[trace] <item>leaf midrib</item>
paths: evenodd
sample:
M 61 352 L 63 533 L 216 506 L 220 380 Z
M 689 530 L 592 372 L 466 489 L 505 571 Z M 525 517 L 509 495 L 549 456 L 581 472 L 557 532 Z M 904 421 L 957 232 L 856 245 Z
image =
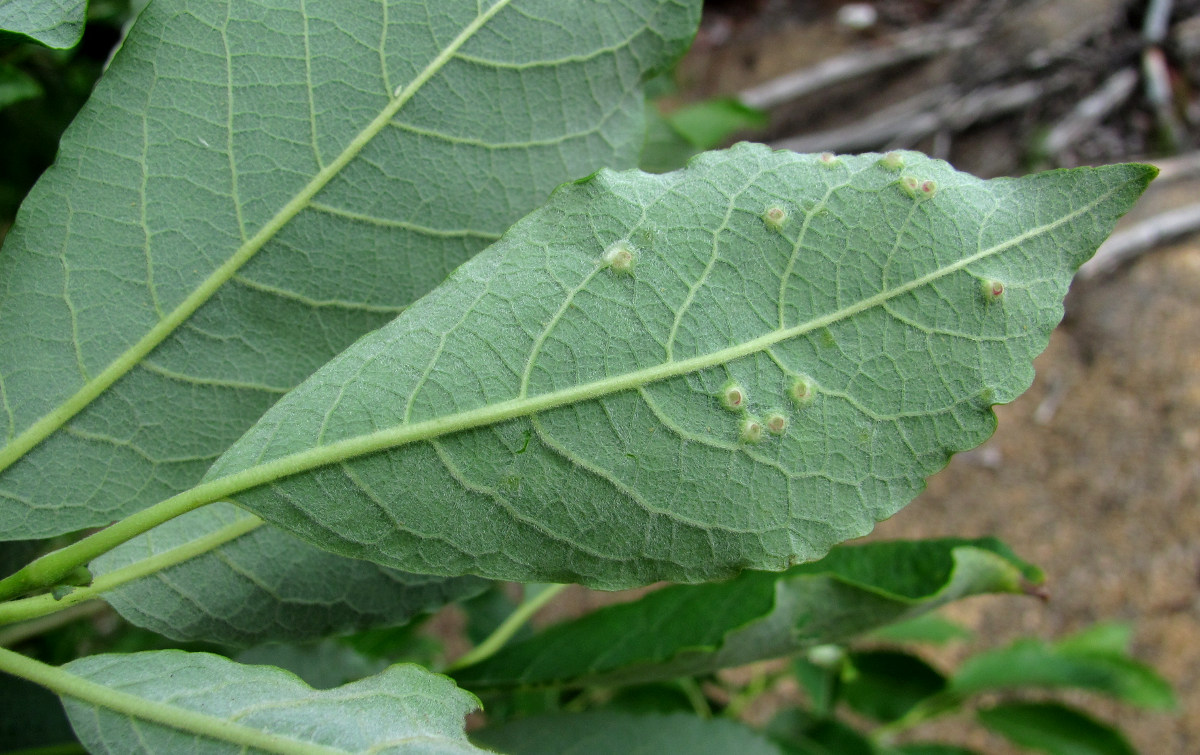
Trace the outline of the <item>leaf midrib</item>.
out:
M 1091 202 L 1045 225 L 1039 226 L 932 272 L 823 316 L 786 328 L 775 329 L 746 342 L 683 360 L 668 361 L 658 365 L 572 387 L 531 396 L 523 396 L 466 411 L 384 429 L 295 453 L 206 482 L 163 503 L 174 502 L 194 508 L 308 470 L 408 444 L 497 423 L 604 396 L 726 363 L 766 349 L 777 343 L 809 333 L 858 314 L 1057 228 L 1091 211 L 1125 186 L 1121 183 Z
M 307 207 L 313 198 L 344 168 L 349 164 L 433 76 L 437 74 L 467 41 L 498 13 L 510 4 L 513 0 L 498 0 L 494 5 L 481 13 L 469 24 L 408 84 L 396 89 L 386 107 L 351 140 L 335 160 L 322 169 L 224 263 L 214 271 L 187 297 L 134 344 L 124 351 L 102 371 L 85 383 L 79 390 L 17 435 L 0 452 L 0 473 L 59 429 L 132 369 L 197 311 L 292 219 Z

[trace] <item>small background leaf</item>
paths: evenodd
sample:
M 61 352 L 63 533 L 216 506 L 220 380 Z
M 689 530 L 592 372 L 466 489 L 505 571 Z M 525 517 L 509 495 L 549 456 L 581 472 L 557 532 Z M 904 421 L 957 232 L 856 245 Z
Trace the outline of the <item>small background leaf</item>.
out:
M 0 109 L 23 100 L 36 98 L 43 94 L 43 90 L 40 84 L 30 76 L 19 69 L 6 63 L 0 62 Z
M 647 101 L 647 132 L 639 167 L 650 173 L 663 173 L 683 168 L 689 159 L 702 151 L 724 145 L 738 132 L 765 127 L 769 121 L 767 114 L 731 99 L 714 99 L 683 106 L 663 116 L 655 102 Z
M 0 0 L 0 31 L 10 31 L 27 36 L 49 47 L 66 49 L 77 44 L 83 32 L 87 8 L 87 0 Z
M 955 641 L 969 641 L 974 635 L 969 629 L 936 613 L 929 613 L 908 620 L 891 624 L 872 631 L 868 637 L 873 640 L 889 643 L 924 643 L 940 645 Z
M 772 740 L 779 744 L 788 755 L 876 755 L 876 750 L 870 739 L 849 725 L 837 719 L 813 716 L 804 710 L 793 708 L 777 714 L 768 725 L 767 731 Z
M 1009 703 L 979 710 L 978 717 L 985 726 L 1021 746 L 1053 755 L 1136 755 L 1134 750 L 1119 731 L 1075 709 L 1056 703 Z
M 983 592 L 1016 590 L 1023 570 L 1035 571 L 994 540 L 967 541 L 949 539 L 841 546 L 824 559 L 780 573 L 748 572 L 724 583 L 666 587 L 630 603 L 603 608 L 573 622 L 551 627 L 529 641 L 512 644 L 491 658 L 455 673 L 461 685 L 472 687 L 549 684 L 622 683 L 697 674 L 791 653 L 819 643 L 838 641 L 896 619 L 930 610 L 948 601 Z
M 882 755 L 979 755 L 976 751 L 951 744 L 918 742 L 886 747 L 881 750 Z
M 852 652 L 849 656 L 850 671 L 841 688 L 842 698 L 853 709 L 880 722 L 890 722 L 900 718 L 925 699 L 945 689 L 947 680 L 941 673 L 917 656 L 899 651 L 881 650 Z
M 242 665 L 219 656 L 175 650 L 124 655 L 97 655 L 70 662 L 63 669 L 88 680 L 145 699 L 294 740 L 325 745 L 344 752 L 475 753 L 463 734 L 463 717 L 477 706 L 475 699 L 444 678 L 412 665 L 393 666 L 373 677 L 327 691 L 314 690 L 289 673 L 272 667 Z M 64 705 L 79 738 L 90 751 L 157 754 L 191 751 L 201 742 L 206 753 L 245 752 L 239 745 L 172 729 L 65 697 Z
M 980 653 L 966 660 L 953 676 L 950 689 L 961 696 L 993 690 L 1035 687 L 1082 689 L 1102 694 L 1142 707 L 1163 710 L 1174 708 L 1175 697 L 1169 684 L 1152 669 L 1128 656 L 1125 650 L 1129 636 L 1127 631 L 1105 627 L 1051 645 L 1036 639 L 1020 639 L 1010 647 Z
M 665 753 L 686 753 L 693 755 L 779 755 L 781 751 L 761 735 L 738 723 L 723 719 L 707 720 L 684 714 L 660 715 L 636 715 L 613 712 L 595 712 L 583 714 L 539 716 L 482 729 L 472 734 L 472 740 L 508 755 L 560 755 L 568 752 L 572 755 L 661 755 Z

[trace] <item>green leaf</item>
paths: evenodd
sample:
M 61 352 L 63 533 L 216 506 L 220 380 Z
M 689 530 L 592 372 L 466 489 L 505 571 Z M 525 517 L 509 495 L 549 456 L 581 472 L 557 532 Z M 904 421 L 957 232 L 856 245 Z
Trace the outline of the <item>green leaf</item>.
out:
M 6 63 L 0 62 L 0 109 L 21 101 L 42 96 L 43 90 L 38 82 L 20 69 Z
M 937 614 L 926 614 L 911 619 L 882 627 L 870 633 L 870 639 L 890 643 L 924 643 L 941 645 L 960 640 L 970 640 L 974 635 L 970 630 L 960 624 Z
M 513 644 L 486 661 L 456 672 L 459 683 L 472 688 L 514 685 L 624 683 L 699 674 L 790 653 L 819 644 L 840 641 L 893 620 L 931 610 L 947 602 L 973 594 L 1018 590 L 1024 572 L 1031 569 L 994 540 L 942 540 L 882 542 L 835 548 L 824 560 L 795 567 L 784 573 L 747 572 L 728 582 L 663 588 L 631 603 L 606 607 L 577 620 L 549 628 L 529 641 Z
M 368 657 L 347 644 L 328 639 L 317 643 L 305 645 L 291 644 L 264 644 L 242 651 L 233 659 L 243 665 L 274 666 L 290 672 L 315 689 L 329 689 L 379 673 L 391 664 L 381 659 Z
M 1133 627 L 1129 624 L 1113 622 L 1102 622 L 1055 641 L 1054 646 L 1062 652 L 1090 652 L 1129 655 L 1133 637 Z
M 1146 708 L 1165 710 L 1175 707 L 1175 699 L 1170 685 L 1151 668 L 1129 657 L 1125 650 L 1128 634 L 1105 627 L 1051 645 L 1035 639 L 1020 639 L 1010 647 L 981 653 L 966 660 L 951 679 L 950 690 L 961 696 L 994 690 L 1034 687 L 1086 689 Z
M 605 709 L 637 714 L 656 713 L 695 713 L 695 707 L 692 700 L 679 683 L 661 682 L 655 683 L 623 686 L 614 690 L 612 696 L 605 704 Z
M 488 583 L 475 578 L 447 578 L 405 573 L 376 564 L 336 556 L 271 527 L 261 527 L 227 544 L 104 593 L 104 598 L 131 622 L 180 641 L 207 640 L 237 647 L 275 640 L 303 641 L 375 627 L 402 624 L 420 614 L 482 591 Z M 224 527 L 237 528 L 250 516 L 230 504 L 214 504 L 169 522 L 98 559 L 91 567 L 96 576 L 118 574 L 120 569 L 136 569 L 196 543 L 205 532 L 220 533 Z
M 648 172 L 661 173 L 683 168 L 689 159 L 700 152 L 726 143 L 737 132 L 755 128 L 764 128 L 768 123 L 768 115 L 731 99 L 714 99 L 682 107 L 665 116 L 652 101 L 647 103 L 647 132 L 639 167 Z
M 737 132 L 749 129 L 767 127 L 769 120 L 767 114 L 760 110 L 747 106 L 735 99 L 718 98 L 687 105 L 670 113 L 666 118 L 671 127 L 689 143 L 702 150 L 715 148 L 721 145 Z
M 849 656 L 852 672 L 844 681 L 841 689 L 842 697 L 851 708 L 878 721 L 889 722 L 900 718 L 924 700 L 942 691 L 946 686 L 947 680 L 941 673 L 917 656 L 904 652 L 889 650 L 853 652 Z
M 815 716 L 824 717 L 831 715 L 838 700 L 842 682 L 842 672 L 846 654 L 844 648 L 836 645 L 823 645 L 809 648 L 808 653 L 793 657 L 790 667 L 792 675 L 806 695 L 808 707 Z M 813 662 L 814 655 L 823 663 Z
M 663 753 L 687 753 L 691 755 L 780 755 L 780 750 L 756 732 L 738 723 L 726 719 L 706 720 L 685 714 L 643 716 L 614 712 L 595 712 L 582 714 L 537 716 L 483 729 L 472 734 L 472 739 L 485 746 L 510 755 L 558 755 L 568 752 L 572 755 L 659 755 Z
M 1056 703 L 1009 703 L 979 710 L 978 717 L 986 727 L 1002 735 L 1018 745 L 1053 755 L 1135 755 L 1134 750 L 1119 731 L 1075 709 Z
M 58 699 L 44 688 L 20 678 L 6 674 L 0 674 L 0 726 L 0 752 L 11 753 L 20 750 L 41 747 L 49 748 L 74 742 L 75 738 Z
M 865 534 L 909 501 L 954 452 L 979 444 L 995 429 L 992 404 L 1010 401 L 1032 382 L 1032 361 L 1059 320 L 1069 279 L 1143 190 L 1156 170 L 1136 165 L 1056 171 L 1023 178 L 982 181 L 912 152 L 901 176 L 873 155 L 823 159 L 747 144 L 697 157 L 686 170 L 661 176 L 606 171 L 566 188 L 390 324 L 362 339 L 281 400 L 211 468 L 204 496 L 236 495 L 236 502 L 322 548 L 407 570 L 533 581 L 576 581 L 607 589 L 667 580 L 696 583 L 750 568 L 775 569 L 821 557 L 837 542 Z M 735 382 L 740 406 L 730 411 L 727 392 Z
M 702 151 L 689 143 L 673 129 L 667 120 L 663 117 L 654 103 L 649 101 L 646 105 L 646 133 L 641 155 L 638 165 L 642 170 L 653 173 L 665 173 L 683 168 L 691 158 Z
M 77 44 L 83 33 L 87 8 L 87 0 L 0 0 L 0 31 L 8 31 L 27 36 L 49 47 L 63 49 L 72 47 Z
M 801 709 L 793 708 L 779 713 L 769 724 L 767 730 L 772 739 L 781 745 L 786 753 L 797 755 L 876 755 L 877 750 L 871 740 L 850 726 L 837 719 L 814 716 Z
M 931 742 L 915 742 L 887 747 L 882 750 L 883 755 L 979 755 L 976 751 L 955 745 Z
M 162 651 L 123 655 L 96 655 L 71 662 L 62 668 L 83 682 L 64 698 L 64 706 L 80 740 L 92 752 L 157 753 L 195 751 L 198 746 L 211 753 L 271 752 L 322 753 L 348 752 L 481 753 L 466 741 L 462 718 L 477 706 L 477 701 L 444 678 L 412 665 L 393 666 L 375 676 L 330 690 L 316 691 L 289 673 L 272 667 L 242 665 L 219 656 L 178 651 Z M 80 693 L 89 693 L 90 699 L 78 699 Z
M 106 523 L 196 484 L 213 460 L 283 393 L 364 333 L 380 326 L 542 201 L 556 185 L 607 165 L 632 166 L 641 147 L 643 116 L 642 80 L 681 53 L 694 31 L 700 0 L 558 1 L 545 0 L 386 0 L 351 11 L 340 4 L 259 0 L 155 0 L 141 15 L 89 102 L 63 137 L 59 158 L 28 196 L 0 256 L 1 386 L 6 445 L 0 451 L 0 538 L 34 538 Z

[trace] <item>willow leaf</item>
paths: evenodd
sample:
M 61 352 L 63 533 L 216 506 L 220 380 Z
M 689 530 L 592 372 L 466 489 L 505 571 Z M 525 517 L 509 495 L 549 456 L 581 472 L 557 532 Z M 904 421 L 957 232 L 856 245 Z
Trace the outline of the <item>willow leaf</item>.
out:
M 663 579 L 693 583 L 749 568 L 777 570 L 822 556 L 834 543 L 864 534 L 909 501 L 952 453 L 981 443 L 995 428 L 991 404 L 1008 402 L 1031 384 L 1033 360 L 1060 319 L 1068 280 L 1140 194 L 1155 170 L 1134 165 L 1046 173 L 1020 179 L 977 180 L 915 153 L 834 158 L 774 152 L 757 144 L 702 155 L 685 170 L 660 176 L 602 171 L 592 179 L 565 188 L 401 316 L 344 352 L 282 400 L 209 470 L 214 492 L 255 485 L 235 501 L 322 548 L 414 571 L 623 587 Z
M 84 110 L 64 136 L 58 160 L 29 195 L 0 256 L 0 398 L 6 445 L 0 449 L 0 538 L 36 538 L 109 522 L 194 485 L 216 457 L 282 394 L 365 332 L 384 323 L 535 206 L 558 184 L 606 165 L 633 166 L 640 148 L 643 118 L 642 80 L 681 53 L 694 30 L 700 0 L 356 0 L 346 3 L 252 0 L 156 0 L 143 12 Z
M 466 741 L 462 717 L 477 707 L 477 701 L 444 678 L 413 665 L 393 666 L 377 675 L 329 690 L 315 690 L 290 673 L 272 667 L 242 665 L 213 654 L 160 651 L 124 655 L 102 654 L 73 661 L 61 669 L 69 675 L 64 684 L 58 675 L 47 680 L 60 688 L 67 714 L 81 742 L 92 752 L 157 753 L 201 751 L 215 753 L 482 753 Z
M 8 31 L 27 36 L 47 46 L 62 49 L 73 47 L 80 39 L 84 29 L 87 7 L 87 0 L 0 0 L 0 31 Z
M 106 592 L 103 597 L 131 622 L 178 640 L 206 640 L 239 647 L 275 640 L 303 641 L 377 627 L 403 624 L 415 616 L 480 592 L 488 583 L 472 577 L 448 578 L 406 573 L 370 562 L 344 558 L 317 548 L 275 528 L 262 526 L 219 547 Z M 122 569 L 137 569 L 156 558 L 168 558 L 173 550 L 199 544 L 204 533 L 220 533 L 225 528 L 238 528 L 250 515 L 228 504 L 216 504 L 171 521 L 99 559 L 91 568 L 96 576 L 119 574 Z
M 676 585 L 659 590 L 633 602 L 603 608 L 572 622 L 557 625 L 528 640 L 511 645 L 489 659 L 455 673 L 458 683 L 469 688 L 637 683 L 711 673 L 719 669 L 787 655 L 819 644 L 842 643 L 858 634 L 903 619 L 924 614 L 957 599 L 990 592 L 1018 592 L 1027 581 L 1040 580 L 1040 573 L 995 540 L 939 540 L 886 542 L 837 547 L 823 559 L 778 573 L 746 572 L 726 582 L 697 585 Z

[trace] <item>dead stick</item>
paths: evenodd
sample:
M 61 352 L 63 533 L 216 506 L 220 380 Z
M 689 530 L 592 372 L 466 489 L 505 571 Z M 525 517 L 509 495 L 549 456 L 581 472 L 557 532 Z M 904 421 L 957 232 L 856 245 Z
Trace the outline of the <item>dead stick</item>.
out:
M 944 52 L 963 48 L 976 43 L 979 38 L 978 33 L 971 29 L 949 30 L 942 28 L 918 30 L 897 36 L 893 44 L 883 49 L 853 52 L 831 58 L 809 68 L 796 71 L 768 81 L 741 92 L 738 98 L 746 105 L 757 108 L 766 109 L 848 80 L 889 68 L 898 64 L 933 56 Z
M 1117 232 L 1101 245 L 1095 256 L 1081 267 L 1077 277 L 1089 279 L 1111 272 L 1138 255 L 1168 241 L 1183 235 L 1200 230 L 1200 202 L 1162 213 Z

